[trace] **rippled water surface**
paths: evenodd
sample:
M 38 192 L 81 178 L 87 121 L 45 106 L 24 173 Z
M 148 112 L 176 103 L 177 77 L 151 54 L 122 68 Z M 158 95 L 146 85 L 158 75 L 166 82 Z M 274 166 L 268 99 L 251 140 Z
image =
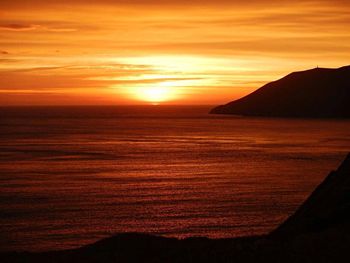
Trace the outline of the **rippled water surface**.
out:
M 350 121 L 340 120 L 241 118 L 229 116 L 207 115 L 208 107 L 145 106 L 141 107 L 0 108 L 0 250 L 36 250 L 59 249 L 76 247 L 119 232 L 135 231 L 179 237 L 196 236 L 206 236 L 215 238 L 267 233 L 280 223 L 299 205 L 330 170 L 335 169 L 350 149 Z

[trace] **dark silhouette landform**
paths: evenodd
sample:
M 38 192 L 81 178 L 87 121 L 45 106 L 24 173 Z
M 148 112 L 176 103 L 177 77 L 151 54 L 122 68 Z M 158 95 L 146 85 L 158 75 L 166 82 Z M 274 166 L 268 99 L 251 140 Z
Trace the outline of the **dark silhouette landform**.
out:
M 331 172 L 294 214 L 276 229 L 267 235 L 226 239 L 211 239 L 200 237 L 196 237 L 179 240 L 179 239 L 135 233 L 120 234 L 77 249 L 39 253 L 21 252 L 0 253 L 0 262 L 22 263 L 29 262 L 70 262 L 74 263 L 83 262 L 89 263 L 96 262 L 106 263 L 113 262 L 255 262 L 348 262 L 350 247 L 350 153 L 336 171 Z
M 309 70 L 292 73 L 276 81 L 270 82 L 247 96 L 224 105 L 219 106 L 211 110 L 210 113 L 215 114 L 230 114 L 248 116 L 287 117 L 318 118 L 350 118 L 350 66 L 345 66 L 337 69 L 321 68 L 316 68 Z

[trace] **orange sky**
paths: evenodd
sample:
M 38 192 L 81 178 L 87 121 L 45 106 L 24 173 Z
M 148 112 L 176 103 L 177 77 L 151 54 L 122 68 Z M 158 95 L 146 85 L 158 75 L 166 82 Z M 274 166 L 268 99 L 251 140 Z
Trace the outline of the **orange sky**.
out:
M 245 1 L 218 0 L 214 1 L 161 1 L 149 0 L 122 1 L 104 0 L 98 1 L 0 0 L 0 105 L 8 105 L 127 104 L 159 103 L 172 104 L 221 104 L 245 95 L 269 81 L 279 78 L 292 71 L 317 67 L 337 67 L 350 64 L 350 1 L 287 1 Z

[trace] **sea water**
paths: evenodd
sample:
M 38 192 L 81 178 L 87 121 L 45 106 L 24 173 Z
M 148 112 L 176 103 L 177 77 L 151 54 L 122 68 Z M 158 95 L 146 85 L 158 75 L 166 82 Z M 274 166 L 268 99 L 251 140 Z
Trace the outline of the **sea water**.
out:
M 23 250 L 38 251 L 74 248 L 120 232 L 140 232 L 182 238 L 193 236 L 204 236 L 212 238 L 224 238 L 268 233 L 294 211 L 329 172 L 337 167 L 350 149 L 350 121 L 343 120 L 287 119 L 208 115 L 209 106 L 111 106 L 104 107 L 13 107 L 0 109 L 0 251 Z

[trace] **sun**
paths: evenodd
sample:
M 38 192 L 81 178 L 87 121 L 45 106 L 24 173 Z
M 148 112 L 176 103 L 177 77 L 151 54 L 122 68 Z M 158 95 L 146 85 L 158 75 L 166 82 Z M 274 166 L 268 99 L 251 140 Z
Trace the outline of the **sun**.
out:
M 176 85 L 170 81 L 166 81 L 153 85 L 138 87 L 135 95 L 138 100 L 140 100 L 154 104 L 158 104 L 162 102 L 170 101 L 176 99 L 178 95 L 178 91 Z
M 171 99 L 171 92 L 169 89 L 169 87 L 146 87 L 140 89 L 139 94 L 140 99 L 154 103 L 157 103 L 166 101 L 170 99 Z

